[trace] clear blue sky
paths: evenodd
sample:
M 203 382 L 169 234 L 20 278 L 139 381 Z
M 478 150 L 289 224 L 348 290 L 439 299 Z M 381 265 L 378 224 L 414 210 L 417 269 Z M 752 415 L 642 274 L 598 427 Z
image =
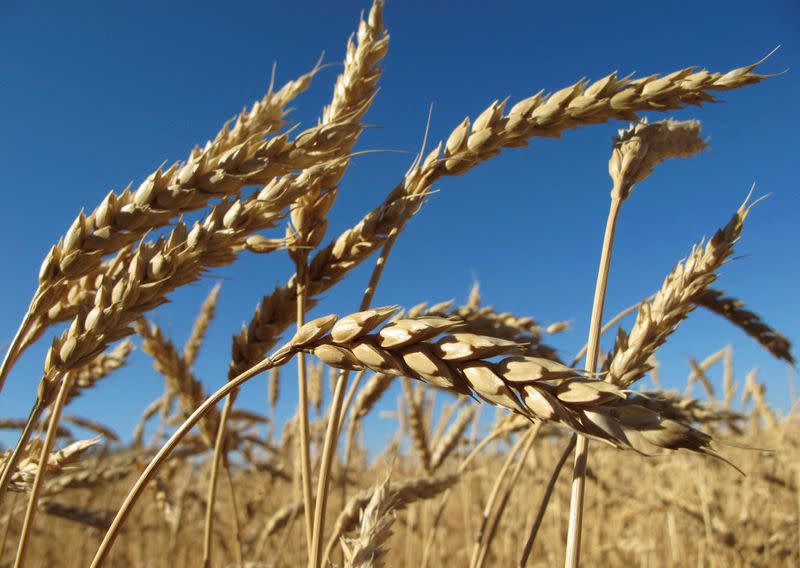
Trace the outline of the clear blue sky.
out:
M 779 44 L 784 47 L 762 67 L 767 72 L 791 71 L 760 85 L 720 95 L 726 103 L 681 111 L 671 116 L 701 118 L 712 149 L 691 160 L 669 162 L 639 187 L 622 212 L 606 313 L 612 314 L 655 290 L 676 261 L 728 219 L 755 181 L 758 194 L 772 194 L 754 210 L 737 251 L 741 257 L 723 270 L 718 286 L 739 297 L 792 339 L 800 338 L 798 299 L 798 121 L 800 6 L 792 1 L 757 2 L 430 2 L 389 1 L 385 19 L 392 37 L 380 93 L 366 121 L 381 128 L 366 130 L 357 149 L 398 149 L 409 153 L 374 153 L 355 159 L 332 214 L 330 235 L 335 235 L 379 202 L 401 177 L 420 144 L 429 105 L 434 104 L 431 137 L 441 139 L 468 114 L 473 118 L 494 99 L 518 100 L 541 89 L 556 90 L 583 77 L 598 78 L 614 70 L 642 75 L 668 72 L 691 65 L 724 71 L 755 61 Z M 277 60 L 279 84 L 308 70 L 324 50 L 326 62 L 342 61 L 346 39 L 369 2 L 33 2 L 0 1 L 0 165 L 2 172 L 0 343 L 9 341 L 34 288 L 40 260 L 81 208 L 93 209 L 109 189 L 140 181 L 162 162 L 183 159 L 193 145 L 212 137 L 224 120 L 264 94 L 273 62 Z M 400 238 L 377 295 L 377 304 L 465 299 L 473 279 L 479 280 L 487 303 L 547 322 L 572 319 L 573 330 L 553 340 L 567 357 L 585 338 L 608 195 L 607 163 L 611 138 L 620 123 L 569 132 L 562 141 L 535 140 L 530 148 L 509 151 L 461 177 L 441 181 L 438 192 Z M 248 317 L 261 296 L 289 276 L 290 264 L 282 254 L 248 257 L 173 295 L 174 302 L 153 315 L 182 346 L 199 303 L 216 280 L 224 280 L 219 310 L 197 368 L 209 391 L 225 379 L 231 336 Z M 661 352 L 667 386 L 682 386 L 687 373 L 686 356 L 702 357 L 730 342 L 735 348 L 738 381 L 754 365 L 768 381 L 769 399 L 788 409 L 787 371 L 745 336 L 713 316 L 698 311 Z M 127 436 L 141 411 L 164 388 L 145 354 L 136 351 L 132 365 L 74 403 L 70 411 L 105 421 Z M 47 338 L 19 362 L 0 398 L 0 416 L 23 417 L 33 399 Z M 309 126 L 319 117 L 340 67 L 322 71 L 309 91 L 296 101 L 293 120 Z M 368 273 L 365 266 L 324 301 L 317 312 L 349 312 L 356 307 Z M 263 410 L 264 382 L 255 382 L 240 399 L 245 406 Z M 292 375 L 285 378 L 281 416 L 289 415 L 295 402 Z

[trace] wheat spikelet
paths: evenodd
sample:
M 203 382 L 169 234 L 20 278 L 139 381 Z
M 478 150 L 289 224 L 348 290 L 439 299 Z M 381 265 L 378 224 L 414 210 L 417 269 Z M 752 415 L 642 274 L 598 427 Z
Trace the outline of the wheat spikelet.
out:
M 166 295 L 177 288 L 198 279 L 208 267 L 230 264 L 244 247 L 247 236 L 257 230 L 273 225 L 282 216 L 282 211 L 307 184 L 323 182 L 327 166 L 323 164 L 319 168 L 306 170 L 299 176 L 282 178 L 245 200 L 226 200 L 214 207 L 202 222 L 197 222 L 189 232 L 183 223 L 178 223 L 168 236 L 153 243 L 143 243 L 135 252 L 123 272 L 115 278 L 99 277 L 92 310 L 80 309 L 66 332 L 55 339 L 46 359 L 45 378 L 52 383 L 57 373 L 63 373 L 84 365 L 109 343 L 133 333 L 129 325 L 144 313 L 166 302 Z
M 95 529 L 102 530 L 107 530 L 113 518 L 113 511 L 94 511 L 63 503 L 46 500 L 38 503 L 39 511 L 46 514 L 82 524 Z
M 25 428 L 27 421 L 23 419 L 18 419 L 4 418 L 0 420 L 0 429 L 9 430 L 22 430 Z M 56 433 L 57 436 L 72 439 L 74 439 L 72 432 L 67 428 L 59 426 Z
M 209 325 L 215 316 L 216 306 L 222 284 L 218 283 L 211 290 L 202 305 L 199 313 L 194 322 L 190 336 L 185 345 L 183 351 L 183 358 L 189 366 L 192 366 L 198 354 Z
M 342 538 L 341 544 L 345 558 L 345 566 L 349 568 L 379 568 L 384 566 L 383 557 L 386 553 L 381 547 L 391 535 L 391 526 L 394 521 L 389 483 L 389 479 L 375 487 L 371 498 L 360 514 L 359 534 L 356 538 L 348 539 Z
M 637 404 L 654 411 L 665 417 L 687 424 L 713 425 L 719 423 L 724 423 L 735 432 L 740 431 L 738 424 L 745 419 L 743 414 L 717 405 L 690 398 L 675 391 L 650 391 L 646 393 L 637 393 L 631 397 Z
M 713 289 L 707 289 L 695 299 L 695 303 L 723 317 L 754 339 L 778 359 L 794 364 L 795 360 L 791 352 L 791 344 L 787 338 L 764 322 L 757 314 L 744 308 L 744 303 L 736 298 L 726 296 L 724 291 Z
M 473 394 L 490 402 L 526 416 L 530 420 L 547 420 L 559 423 L 579 433 L 624 449 L 646 450 L 653 447 L 672 449 L 682 448 L 718 457 L 710 447 L 711 437 L 689 426 L 664 417 L 639 405 L 613 383 L 588 379 L 576 371 L 558 362 L 541 358 L 517 356 L 519 347 L 515 342 L 467 333 L 453 333 L 433 342 L 434 338 L 464 324 L 456 319 L 430 316 L 397 320 L 376 329 L 398 309 L 390 306 L 359 312 L 337 320 L 336 316 L 325 316 L 305 324 L 281 352 L 301 350 L 312 353 L 331 367 L 346 369 L 370 369 L 376 372 L 416 378 L 442 389 L 461 394 Z M 410 406 L 414 399 L 409 387 L 406 397 Z M 496 362 L 489 362 L 498 357 L 504 357 Z
M 27 492 L 31 489 L 36 473 L 40 466 L 38 462 L 39 452 L 42 442 L 37 439 L 29 442 L 25 449 L 25 453 L 11 474 L 9 488 L 14 491 Z M 99 438 L 76 441 L 55 452 L 50 453 L 47 462 L 44 466 L 49 475 L 64 472 L 70 465 L 74 463 L 89 449 L 99 443 Z M 10 453 L 3 453 L 0 469 L 4 467 Z
M 270 371 L 270 375 L 268 391 L 268 400 L 270 407 L 274 410 L 278 402 L 280 394 L 280 367 L 275 367 Z
M 323 386 L 324 366 L 320 363 L 310 365 L 307 378 L 309 401 L 318 415 L 320 416 L 323 396 Z
M 408 317 L 415 317 L 423 315 L 446 317 L 455 317 L 467 323 L 471 331 L 479 334 L 508 340 L 527 345 L 523 347 L 527 355 L 558 359 L 555 349 L 541 342 L 541 335 L 546 332 L 531 316 L 518 316 L 510 312 L 498 312 L 490 306 L 481 306 L 479 290 L 476 284 L 466 305 L 454 307 L 454 301 L 447 301 L 429 306 L 425 303 L 419 304 L 408 310 Z M 553 329 L 557 331 L 565 329 L 566 324 L 561 323 L 554 324 Z
M 131 456 L 127 456 L 123 459 L 116 459 L 102 465 L 96 461 L 83 464 L 82 468 L 65 472 L 46 481 L 45 494 L 50 495 L 55 495 L 71 489 L 96 488 L 102 485 L 112 483 L 130 476 L 136 465 L 143 459 L 142 455 L 135 454 Z
M 248 112 L 243 112 L 232 129 L 225 125 L 219 135 L 202 149 L 195 148 L 186 164 L 176 164 L 165 170 L 160 168 L 152 174 L 132 193 L 129 188 L 118 194 L 110 192 L 99 206 L 88 216 L 81 212 L 62 239 L 50 249 L 41 266 L 38 287 L 3 369 L 3 377 L 13 360 L 33 342 L 52 321 L 51 310 L 72 293 L 69 281 L 79 279 L 99 269 L 103 258 L 137 241 L 150 230 L 167 224 L 180 213 L 197 210 L 205 206 L 211 198 L 235 194 L 245 185 L 264 183 L 297 167 L 309 167 L 324 160 L 326 143 L 335 147 L 336 131 L 342 133 L 350 126 L 333 124 L 306 131 L 290 142 L 285 134 L 267 141 L 260 138 L 280 128 L 285 105 L 309 85 L 318 67 L 310 73 L 289 83 L 276 93 L 270 92 Z
M 649 124 L 645 120 L 640 123 L 631 125 L 627 130 L 619 130 L 619 136 L 615 139 L 609 166 L 609 173 L 614 183 L 614 194 L 624 200 L 628 198 L 634 185 L 651 175 L 654 167 L 665 160 L 678 157 L 688 158 L 705 149 L 707 145 L 700 135 L 700 124 L 697 120 L 679 121 L 669 119 Z
M 726 226 L 718 231 L 708 243 L 694 248 L 686 261 L 677 264 L 660 289 L 651 300 L 642 305 L 630 335 L 619 334 L 614 350 L 609 354 L 607 366 L 607 380 L 625 388 L 643 376 L 648 371 L 646 360 L 667 338 L 694 307 L 694 301 L 716 278 L 715 272 L 732 253 L 732 247 L 739 237 L 745 219 L 751 207 L 745 201 Z
M 435 497 L 450 488 L 458 481 L 460 476 L 455 474 L 430 477 L 426 476 L 403 481 L 392 485 L 389 499 L 395 511 L 403 510 L 410 504 Z M 358 524 L 360 511 L 370 502 L 375 492 L 371 489 L 361 491 L 349 499 L 336 519 L 322 558 L 328 559 L 340 536 L 356 528 Z
M 277 510 L 266 522 L 263 529 L 265 537 L 276 533 L 286 526 L 291 519 L 302 512 L 303 508 L 303 504 L 301 500 L 300 502 L 292 503 L 286 505 Z
M 341 138 L 339 142 L 338 155 L 344 157 L 350 153 L 363 128 L 361 121 L 372 102 L 381 73 L 380 64 L 388 49 L 389 36 L 383 27 L 383 0 L 375 0 L 366 20 L 361 18 L 356 36 L 357 44 L 352 38 L 348 41 L 344 72 L 337 77 L 332 102 L 324 109 L 321 125 L 346 124 L 350 125 L 349 136 Z M 320 244 L 327 230 L 327 215 L 336 198 L 338 190 L 337 186 L 348 165 L 348 161 L 342 161 L 336 174 L 331 177 L 328 185 L 303 194 L 291 212 L 292 226 L 287 228 L 287 238 L 293 241 L 289 252 L 296 263 L 304 263 L 310 251 Z

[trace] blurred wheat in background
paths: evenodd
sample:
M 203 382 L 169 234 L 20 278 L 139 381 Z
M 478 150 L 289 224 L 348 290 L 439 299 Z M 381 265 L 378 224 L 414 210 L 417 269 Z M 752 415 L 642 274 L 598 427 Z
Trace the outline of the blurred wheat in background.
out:
M 365 127 L 364 117 L 376 97 L 389 42 L 381 0 L 375 1 L 347 43 L 344 65 L 316 125 L 302 128 L 288 116 L 292 102 L 316 80 L 323 62 L 292 82 L 270 85 L 268 92 L 180 162 L 160 167 L 137 186 L 99 196 L 95 207 L 81 211 L 45 256 L 29 305 L 3 358 L 0 382 L 21 381 L 14 364 L 37 341 L 49 342 L 38 387 L 30 384 L 30 406 L 0 421 L 19 440 L 2 455 L 0 549 L 4 566 L 96 566 L 578 566 L 791 566 L 800 561 L 800 431 L 794 411 L 771 408 L 756 370 L 735 372 L 733 347 L 687 359 L 685 392 L 661 389 L 658 350 L 696 308 L 716 314 L 793 369 L 792 343 L 736 297 L 715 287 L 718 271 L 731 260 L 752 216 L 758 215 L 758 194 L 723 203 L 706 230 L 647 298 L 631 298 L 631 308 L 609 318 L 604 309 L 618 219 L 670 159 L 692 157 L 708 148 L 699 122 L 655 115 L 715 101 L 718 92 L 753 88 L 768 78 L 757 63 L 722 72 L 689 67 L 636 78 L 615 73 L 516 101 L 498 100 L 454 126 L 441 142 L 428 139 L 381 203 L 339 234 L 329 231 L 329 215 Z M 567 321 L 545 325 L 524 314 L 497 311 L 484 301 L 476 284 L 465 304 L 433 298 L 417 306 L 372 305 L 394 245 L 444 177 L 465 175 L 474 167 L 536 138 L 557 138 L 570 129 L 616 121 L 627 122 L 603 154 L 609 153 L 610 195 L 605 232 L 596 236 L 600 257 L 586 346 L 571 359 L 555 348 Z M 226 354 L 228 347 L 203 343 L 227 287 L 212 282 L 187 339 L 175 337 L 150 314 L 189 284 L 209 281 L 209 270 L 236 263 L 242 255 L 287 256 L 294 272 L 262 297 L 250 320 L 233 332 L 227 380 L 215 391 L 202 381 L 198 356 L 204 349 Z M 111 425 L 71 413 L 70 403 L 126 366 L 134 348 L 144 352 L 163 379 L 164 393 L 146 407 L 133 434 L 120 436 Z M 360 304 L 315 319 L 306 316 L 362 263 L 371 270 Z M 396 410 L 382 414 L 398 426 L 381 448 L 368 448 L 360 434 L 377 403 L 394 384 L 400 387 Z M 263 380 L 261 413 L 236 406 L 240 386 Z M 275 415 L 287 381 L 297 383 L 296 413 L 281 424 Z M 600 348 L 603 334 L 617 336 L 608 354 Z

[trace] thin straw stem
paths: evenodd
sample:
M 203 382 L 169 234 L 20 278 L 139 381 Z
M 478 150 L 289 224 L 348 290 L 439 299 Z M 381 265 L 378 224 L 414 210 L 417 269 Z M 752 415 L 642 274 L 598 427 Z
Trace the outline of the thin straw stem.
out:
M 339 429 L 339 422 L 338 418 L 342 408 L 347 378 L 347 372 L 341 371 L 338 376 L 333 397 L 323 449 L 322 458 L 318 480 L 317 497 L 314 514 L 314 520 L 312 546 L 312 553 L 309 564 L 310 568 L 317 568 L 321 567 L 322 538 L 324 530 L 326 505 L 331 465 Z
M 617 196 L 618 192 L 613 191 L 604 237 L 592 309 L 585 370 L 589 376 L 593 376 L 596 370 L 599 348 L 599 341 L 612 252 L 617 219 L 623 200 Z M 565 566 L 569 568 L 575 568 L 579 565 L 585 481 L 588 455 L 588 439 L 580 435 L 577 441 L 570 506 Z
M 535 426 L 531 426 L 525 435 L 521 436 L 509 452 L 496 478 L 483 512 L 480 526 L 474 540 L 470 566 L 474 568 L 477 565 L 490 515 L 493 508 L 503 482 L 516 456 L 535 430 Z
M 24 565 L 29 541 L 31 535 L 39 498 L 51 450 L 57 437 L 58 423 L 72 384 L 72 373 L 67 373 L 62 379 L 61 386 L 50 417 L 47 433 L 42 447 L 36 472 L 24 519 L 14 566 L 20 568 Z
M 483 543 L 481 547 L 480 554 L 476 563 L 476 568 L 483 568 L 487 558 L 495 535 L 500 522 L 503 516 L 511 494 L 517 482 L 540 429 L 541 422 L 531 427 L 525 444 L 515 465 L 508 484 L 501 499 L 497 510 L 492 520 Z
M 42 402 L 38 397 L 30 411 L 28 419 L 12 454 L 8 460 L 0 478 L 0 504 L 2 504 L 12 476 L 20 459 L 35 426 L 38 422 L 45 407 Z
M 141 496 L 147 484 L 156 474 L 173 450 L 197 423 L 204 416 L 221 400 L 231 392 L 255 376 L 273 367 L 286 362 L 294 353 L 294 349 L 288 345 L 284 345 L 268 357 L 228 382 L 205 400 L 181 425 L 164 444 L 152 459 L 129 492 L 116 514 L 97 551 L 91 565 L 92 568 L 99 568 L 105 561 L 118 535 L 122 525 L 130 514 L 133 506 Z
M 309 558 L 312 556 L 313 521 L 312 516 L 314 505 L 311 476 L 310 452 L 309 415 L 308 393 L 307 389 L 305 357 L 304 353 L 299 353 L 297 357 L 298 401 L 297 415 L 299 426 L 299 446 L 301 462 L 301 481 L 303 493 L 307 549 Z M 297 299 L 296 324 L 298 330 L 305 323 L 306 300 L 305 277 L 306 273 L 305 260 L 297 264 L 297 289 L 296 293 Z
M 631 314 L 642 306 L 646 302 L 652 299 L 652 295 L 637 303 L 627 307 L 605 323 L 601 329 L 600 336 L 605 335 L 614 326 L 627 316 Z M 575 367 L 586 354 L 588 349 L 588 343 L 586 343 L 576 355 L 570 364 L 571 367 Z
M 447 489 L 443 494 L 438 505 L 431 524 L 431 528 L 425 543 L 421 568 L 426 568 L 432 551 L 439 522 L 443 513 L 452 489 Z M 480 451 L 497 438 L 511 430 L 510 428 L 495 429 L 486 437 L 481 440 L 471 451 L 458 467 L 457 473 L 461 474 L 465 472 L 467 468 L 475 458 L 479 455 Z
M 527 565 L 528 559 L 543 519 L 555 486 L 561 471 L 569 456 L 575 447 L 577 436 L 573 434 L 561 455 L 553 471 L 545 489 L 533 522 L 520 560 L 519 567 L 523 568 Z
M 214 517 L 214 506 L 217 490 L 217 480 L 221 466 L 227 468 L 224 457 L 224 446 L 227 430 L 227 420 L 234 403 L 236 390 L 226 397 L 216 436 L 210 472 L 207 496 L 203 549 L 203 564 L 204 568 L 210 568 Z
M 0 392 L 2 391 L 7 377 L 10 370 L 16 361 L 20 354 L 20 348 L 22 344 L 23 335 L 27 330 L 31 320 L 31 309 L 29 308 L 8 348 L 0 365 Z

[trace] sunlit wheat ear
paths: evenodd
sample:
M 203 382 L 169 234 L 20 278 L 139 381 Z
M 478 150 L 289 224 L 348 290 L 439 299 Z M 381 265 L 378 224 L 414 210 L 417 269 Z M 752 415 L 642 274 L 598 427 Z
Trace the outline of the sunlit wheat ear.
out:
M 392 534 L 391 527 L 394 521 L 393 502 L 388 479 L 374 488 L 372 497 L 360 513 L 360 523 L 358 536 L 351 538 L 342 538 L 341 543 L 345 558 L 345 566 L 355 568 L 381 567 L 385 565 L 384 558 L 386 552 L 382 547 L 386 541 Z
M 290 144 L 285 137 L 276 137 L 267 142 L 263 137 L 278 131 L 283 124 L 286 105 L 308 86 L 317 69 L 287 84 L 277 92 L 271 91 L 249 111 L 243 111 L 231 129 L 227 122 L 218 135 L 202 149 L 195 147 L 186 163 L 156 170 L 133 192 L 129 188 L 119 193 L 110 192 L 97 208 L 87 215 L 82 210 L 63 237 L 48 252 L 40 269 L 38 286 L 17 337 L 9 349 L 0 372 L 0 385 L 17 356 L 42 334 L 51 321 L 50 311 L 70 295 L 70 283 L 97 270 L 104 258 L 138 241 L 154 228 L 165 226 L 182 213 L 202 209 L 211 198 L 234 195 L 245 185 L 263 183 L 280 174 L 280 168 L 275 168 L 276 162 L 283 162 L 286 173 L 293 167 L 286 161 L 293 151 L 298 155 L 320 136 L 335 138 L 331 132 L 309 132 Z M 315 164 L 306 158 L 300 166 Z
M 383 0 L 375 0 L 366 19 L 361 20 L 355 38 L 348 41 L 343 71 L 337 78 L 331 103 L 324 109 L 321 125 L 346 124 L 350 126 L 349 135 L 339 140 L 338 155 L 344 158 L 350 153 L 363 129 L 362 120 L 374 99 L 381 74 L 381 63 L 388 50 L 389 36 L 383 26 Z M 295 262 L 304 262 L 310 252 L 321 243 L 327 230 L 327 215 L 337 196 L 338 184 L 348 167 L 348 161 L 343 160 L 336 174 L 331 177 L 326 186 L 316 188 L 301 195 L 291 213 L 292 226 L 287 229 L 287 239 L 292 240 L 293 246 L 289 251 Z
M 11 475 L 10 489 L 14 491 L 26 492 L 30 491 L 36 472 L 40 466 L 38 462 L 41 441 L 35 439 L 26 447 L 24 455 Z M 100 437 L 87 440 L 81 440 L 68 445 L 61 449 L 50 453 L 47 462 L 43 465 L 48 473 L 55 474 L 64 471 L 66 467 L 79 460 L 84 453 L 100 442 Z M 0 469 L 6 464 L 4 455 L 0 464 Z
M 453 486 L 461 477 L 456 474 L 450 474 L 431 477 L 427 476 L 405 480 L 391 485 L 389 498 L 395 511 L 404 510 L 409 504 L 435 497 Z M 331 552 L 339 541 L 339 537 L 356 528 L 360 519 L 360 512 L 370 501 L 373 497 L 375 492 L 371 489 L 361 491 L 347 501 L 335 521 L 322 557 L 324 559 L 330 558 Z
M 611 158 L 609 162 L 609 173 L 614 183 L 614 190 L 620 199 L 627 200 L 634 185 L 651 175 L 655 166 L 668 159 L 680 157 L 685 158 L 693 156 L 706 148 L 707 144 L 701 137 L 699 120 L 679 121 L 668 119 L 650 124 L 646 121 L 632 125 L 628 130 L 619 130 L 619 135 L 615 140 Z
M 519 345 L 509 341 L 467 333 L 441 334 L 465 324 L 456 319 L 426 316 L 396 320 L 381 326 L 380 322 L 390 316 L 397 308 L 376 308 L 337 319 L 335 315 L 319 318 L 302 327 L 289 344 L 293 349 L 311 352 L 332 367 L 347 369 L 369 368 L 377 372 L 416 378 L 441 389 L 460 394 L 472 394 L 521 414 L 529 419 L 556 422 L 588 437 L 603 441 L 616 447 L 641 451 L 658 448 L 671 449 L 683 448 L 716 456 L 711 449 L 711 438 L 695 429 L 664 418 L 657 413 L 637 405 L 624 391 L 610 382 L 593 380 L 558 362 L 546 359 L 513 355 L 519 350 Z
M 649 355 L 665 342 L 669 336 L 694 307 L 694 302 L 716 278 L 716 272 L 730 256 L 743 228 L 743 223 L 753 206 L 746 200 L 726 226 L 716 232 L 709 241 L 694 248 L 686 260 L 677 264 L 654 297 L 643 305 L 639 311 L 635 325 L 628 334 L 621 331 L 615 347 L 609 355 L 606 368 L 608 381 L 625 388 L 644 376 L 648 369 L 646 362 Z

